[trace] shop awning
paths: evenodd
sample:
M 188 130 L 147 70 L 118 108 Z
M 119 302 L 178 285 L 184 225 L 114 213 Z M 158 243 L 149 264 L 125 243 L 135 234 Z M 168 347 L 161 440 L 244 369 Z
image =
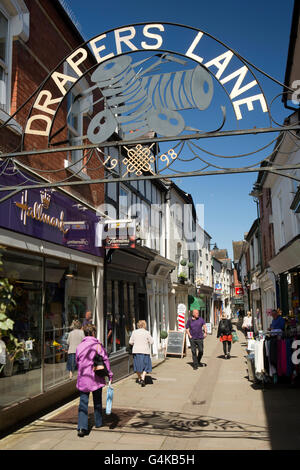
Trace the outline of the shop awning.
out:
M 288 246 L 276 255 L 273 259 L 269 261 L 269 264 L 275 274 L 283 273 L 299 266 L 300 254 L 300 239 L 298 238 Z
M 189 303 L 189 310 L 193 310 L 195 309 L 199 310 L 205 308 L 206 306 L 206 304 L 204 300 L 199 297 L 191 296 L 190 295 L 188 299 Z

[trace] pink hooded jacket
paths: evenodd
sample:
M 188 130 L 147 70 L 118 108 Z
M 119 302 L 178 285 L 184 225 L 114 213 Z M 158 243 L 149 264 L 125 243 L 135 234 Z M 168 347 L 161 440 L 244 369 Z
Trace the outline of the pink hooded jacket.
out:
M 108 356 L 106 351 L 98 339 L 92 336 L 86 336 L 78 346 L 76 350 L 76 360 L 78 367 L 77 386 L 76 384 L 77 389 L 83 392 L 92 392 L 106 385 L 105 378 L 97 376 L 94 372 L 93 367 L 93 363 L 96 353 L 99 353 L 98 345 L 101 344 L 101 350 L 100 354 L 103 358 L 105 364 L 107 368 L 109 375 L 109 380 L 112 380 L 113 374 L 111 370 L 109 361 Z

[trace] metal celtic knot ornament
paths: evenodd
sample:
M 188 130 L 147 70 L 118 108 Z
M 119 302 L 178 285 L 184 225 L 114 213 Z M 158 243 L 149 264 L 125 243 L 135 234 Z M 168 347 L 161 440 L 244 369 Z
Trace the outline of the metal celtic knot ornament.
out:
M 122 176 L 126 176 L 129 173 L 134 173 L 139 176 L 143 174 L 143 172 L 151 172 L 153 175 L 154 173 L 152 165 L 155 161 L 155 158 L 151 152 L 151 148 L 155 145 L 153 144 L 149 147 L 144 147 L 139 143 L 137 146 L 131 149 L 124 147 L 127 151 L 127 158 L 123 159 L 123 164 L 127 166 L 127 172 Z

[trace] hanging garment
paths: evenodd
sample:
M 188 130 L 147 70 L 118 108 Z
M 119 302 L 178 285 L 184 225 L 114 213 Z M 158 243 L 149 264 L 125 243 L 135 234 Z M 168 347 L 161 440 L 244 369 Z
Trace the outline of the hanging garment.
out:
M 263 353 L 264 367 L 265 373 L 269 375 L 269 361 L 267 353 L 267 341 L 264 341 L 263 348 Z
M 275 337 L 271 337 L 269 341 L 270 347 L 270 352 L 269 356 L 270 362 L 277 370 L 277 338 Z
M 289 338 L 286 341 L 286 348 L 287 366 L 287 370 L 286 375 L 288 376 L 292 376 L 293 371 L 292 354 L 293 354 L 292 345 L 293 339 Z
M 255 341 L 255 372 L 258 374 L 260 374 L 264 372 L 264 365 L 263 348 L 264 340 L 259 340 L 261 341 Z
M 285 340 L 281 339 L 277 339 L 277 370 L 278 376 L 282 376 L 286 375 L 287 369 L 287 363 L 286 348 L 286 344 Z
M 267 358 L 268 358 L 269 376 L 272 377 L 273 377 L 274 374 L 276 374 L 276 368 L 272 364 L 270 360 L 270 352 L 271 340 L 269 339 L 267 340 L 265 340 L 266 352 Z

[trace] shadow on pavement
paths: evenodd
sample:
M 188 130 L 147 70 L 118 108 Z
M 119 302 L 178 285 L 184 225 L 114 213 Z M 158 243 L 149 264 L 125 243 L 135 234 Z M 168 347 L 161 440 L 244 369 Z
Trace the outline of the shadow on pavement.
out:
M 103 411 L 104 422 L 102 428 L 96 430 L 101 432 L 112 430 L 129 433 L 139 433 L 157 435 L 162 435 L 179 438 L 220 438 L 253 439 L 263 441 L 269 441 L 267 429 L 263 427 L 226 419 L 202 415 L 198 416 L 178 412 L 156 411 L 141 411 L 129 409 L 116 409 L 107 417 Z M 48 420 L 51 423 L 72 424 L 76 425 L 78 408 L 76 405 L 66 411 L 55 416 Z M 94 424 L 93 413 L 93 408 L 89 406 L 89 429 L 93 428 Z

